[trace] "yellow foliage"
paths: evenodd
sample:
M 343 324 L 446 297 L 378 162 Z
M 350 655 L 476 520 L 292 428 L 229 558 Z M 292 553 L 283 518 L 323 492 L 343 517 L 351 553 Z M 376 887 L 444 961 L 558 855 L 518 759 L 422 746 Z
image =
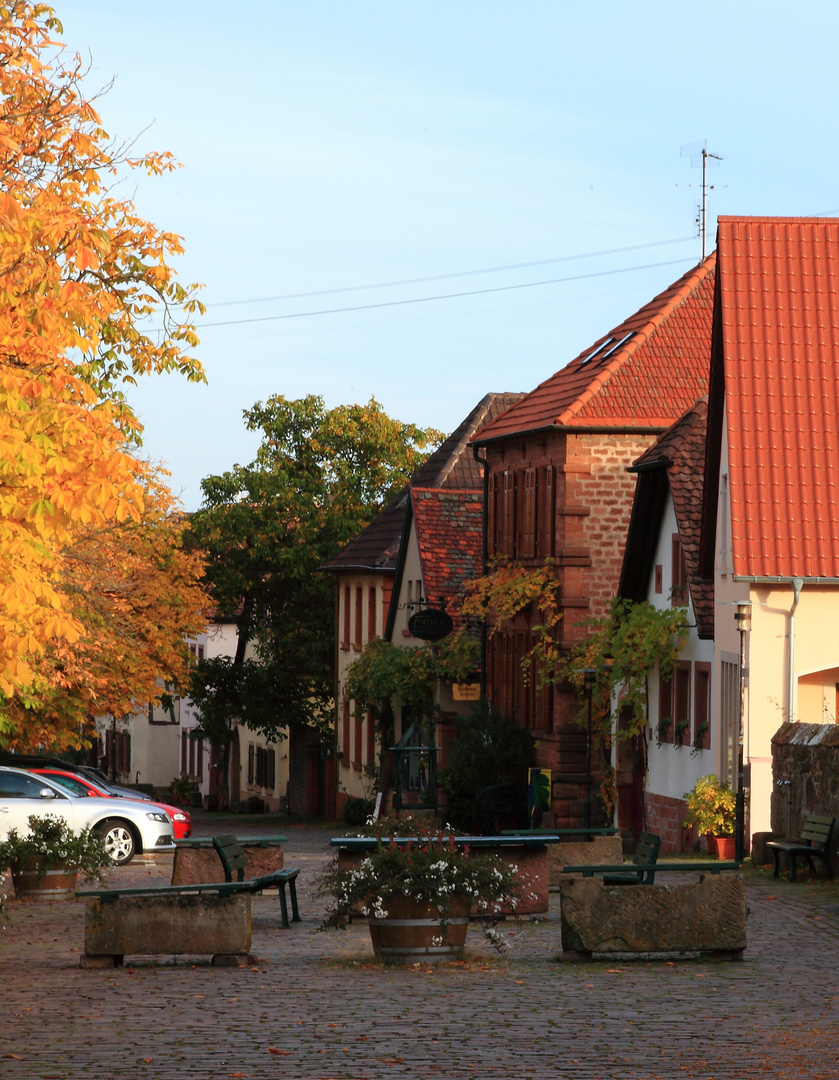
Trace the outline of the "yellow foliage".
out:
M 154 175 L 174 165 L 165 153 L 128 162 L 111 143 L 95 109 L 82 93 L 83 66 L 79 56 L 67 57 L 51 35 L 61 29 L 49 6 L 24 0 L 13 0 L 0 6 L 0 690 L 8 699 L 21 694 L 25 700 L 55 684 L 56 672 L 47 661 L 59 642 L 69 645 L 83 639 L 83 620 L 62 586 L 62 558 L 88 532 L 141 521 L 144 510 L 142 478 L 127 442 L 140 427 L 120 395 L 119 385 L 141 374 L 178 370 L 194 381 L 204 378 L 199 364 L 182 350 L 195 340 L 194 327 L 178 315 L 195 309 L 194 289 L 180 285 L 167 260 L 182 251 L 181 240 L 138 217 L 131 201 L 113 197 L 114 180 L 124 168 L 142 167 Z M 139 329 L 138 320 L 158 308 L 164 325 L 160 339 Z M 0 744 L 10 723 L 0 715 Z

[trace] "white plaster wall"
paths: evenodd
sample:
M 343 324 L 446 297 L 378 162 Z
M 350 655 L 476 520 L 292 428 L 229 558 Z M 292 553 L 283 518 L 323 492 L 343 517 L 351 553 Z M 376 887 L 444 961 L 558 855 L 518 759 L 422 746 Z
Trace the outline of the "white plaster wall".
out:
M 649 721 L 647 729 L 648 767 L 646 790 L 651 794 L 680 799 L 695 783 L 699 777 L 713 771 L 713 751 L 714 729 L 712 713 L 711 731 L 712 749 L 693 752 L 690 745 L 656 744 L 656 732 L 659 715 L 659 675 L 657 667 L 649 676 Z M 647 599 L 658 610 L 670 609 L 670 583 L 672 579 L 672 537 L 678 530 L 672 499 L 669 493 L 656 548 L 654 564 L 662 566 L 663 589 L 661 593 L 655 593 L 655 574 L 651 580 Z M 698 639 L 695 627 L 696 620 L 692 606 L 689 602 L 687 618 L 690 628 L 679 656 L 680 660 L 713 664 L 714 642 Z M 691 720 L 693 725 L 694 683 L 692 677 L 690 698 Z M 711 691 L 713 700 L 713 669 Z

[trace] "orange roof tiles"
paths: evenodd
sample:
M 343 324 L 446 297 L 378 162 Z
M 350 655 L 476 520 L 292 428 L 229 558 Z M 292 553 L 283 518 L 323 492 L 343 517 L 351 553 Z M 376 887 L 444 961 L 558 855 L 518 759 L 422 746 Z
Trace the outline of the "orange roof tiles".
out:
M 722 324 L 722 360 L 725 382 L 734 574 L 749 577 L 839 577 L 839 534 L 832 522 L 839 496 L 839 220 L 812 218 L 719 218 L 719 278 Z
M 707 390 L 710 355 L 715 256 L 710 256 L 513 406 L 499 418 L 483 427 L 473 441 L 481 444 L 550 427 L 667 428 Z
M 417 540 L 423 572 L 424 593 L 430 605 L 448 604 L 461 593 L 464 580 L 480 576 L 482 569 L 483 491 L 472 489 L 424 489 L 412 485 L 411 489 Z

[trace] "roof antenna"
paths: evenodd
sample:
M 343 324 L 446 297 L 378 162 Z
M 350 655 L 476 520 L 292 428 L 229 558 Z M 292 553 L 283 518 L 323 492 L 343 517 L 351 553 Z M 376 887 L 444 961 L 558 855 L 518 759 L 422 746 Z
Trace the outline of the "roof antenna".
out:
M 690 144 L 684 145 L 680 148 L 680 157 L 689 156 L 692 168 L 702 168 L 702 179 L 701 183 L 702 195 L 701 203 L 698 209 L 697 223 L 701 240 L 701 255 L 703 262 L 706 254 L 706 237 L 707 193 L 709 189 L 706 178 L 707 168 L 712 167 L 719 167 L 722 156 L 707 151 L 707 139 Z M 710 185 L 712 191 L 715 185 Z

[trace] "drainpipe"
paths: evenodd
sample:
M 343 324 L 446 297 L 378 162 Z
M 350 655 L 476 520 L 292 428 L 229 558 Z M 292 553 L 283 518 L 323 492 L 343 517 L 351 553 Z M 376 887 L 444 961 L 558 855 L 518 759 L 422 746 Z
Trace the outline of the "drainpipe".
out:
M 488 560 L 488 503 L 489 481 L 489 461 L 479 455 L 479 448 L 476 444 L 473 448 L 474 458 L 483 468 L 482 542 L 482 575 L 486 575 Z M 487 693 L 487 627 L 485 618 L 480 624 L 480 661 L 481 665 L 480 684 L 480 696 L 482 705 L 486 705 Z
M 794 703 L 795 699 L 794 690 L 794 653 L 795 631 L 795 612 L 799 601 L 804 582 L 802 577 L 793 577 L 791 581 L 794 597 L 789 616 L 789 642 L 788 659 L 789 663 L 788 678 L 788 721 L 793 722 L 795 718 L 794 713 Z

